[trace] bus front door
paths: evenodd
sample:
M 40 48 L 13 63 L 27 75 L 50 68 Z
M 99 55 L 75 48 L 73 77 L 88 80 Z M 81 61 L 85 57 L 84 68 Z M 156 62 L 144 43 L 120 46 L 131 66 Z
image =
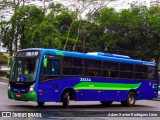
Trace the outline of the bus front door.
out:
M 55 82 L 59 79 L 60 75 L 60 59 L 55 57 L 56 56 L 47 56 L 47 64 L 46 66 L 42 66 L 41 69 L 41 73 L 40 77 L 39 88 L 38 101 L 43 102 L 51 101 L 55 101 L 55 90 L 54 90 L 56 82 L 55 84 Z

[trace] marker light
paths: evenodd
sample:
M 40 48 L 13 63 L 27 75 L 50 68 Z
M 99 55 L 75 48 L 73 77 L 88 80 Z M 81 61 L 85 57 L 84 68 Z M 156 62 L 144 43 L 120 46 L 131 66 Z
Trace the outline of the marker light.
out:
M 10 91 L 10 84 L 8 84 L 8 88 Z
M 34 84 L 30 86 L 29 92 L 33 91 L 34 89 Z

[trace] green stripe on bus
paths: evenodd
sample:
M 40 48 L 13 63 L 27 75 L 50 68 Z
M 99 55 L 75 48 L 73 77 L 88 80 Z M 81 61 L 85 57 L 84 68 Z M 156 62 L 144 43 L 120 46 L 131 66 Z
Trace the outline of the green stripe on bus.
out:
M 141 84 L 142 83 L 133 84 L 129 84 L 115 83 L 107 83 L 93 82 L 82 82 L 74 86 L 74 89 L 77 90 L 124 90 L 137 89 Z
M 59 51 L 58 52 L 57 50 L 56 55 L 63 56 L 64 56 L 63 52 Z

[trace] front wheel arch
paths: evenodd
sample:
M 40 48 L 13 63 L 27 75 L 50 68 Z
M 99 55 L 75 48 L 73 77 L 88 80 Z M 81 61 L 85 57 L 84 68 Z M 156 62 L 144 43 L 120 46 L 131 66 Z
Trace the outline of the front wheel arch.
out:
M 62 102 L 63 100 L 63 96 L 67 93 L 69 93 L 70 99 L 71 100 L 76 100 L 76 93 L 74 89 L 72 88 L 66 88 L 66 89 L 62 91 L 64 92 L 62 92 L 60 101 Z

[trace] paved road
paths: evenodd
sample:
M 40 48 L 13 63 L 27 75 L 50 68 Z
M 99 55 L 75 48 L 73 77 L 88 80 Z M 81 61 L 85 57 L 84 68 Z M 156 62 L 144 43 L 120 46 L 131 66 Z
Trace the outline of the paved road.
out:
M 125 117 L 108 117 L 108 113 L 116 112 L 120 112 L 121 113 L 131 111 L 130 113 L 134 111 L 135 112 L 146 113 L 142 111 L 151 111 L 151 112 L 155 111 L 159 111 L 158 113 L 160 114 L 160 101 L 158 100 L 147 100 L 137 101 L 135 106 L 133 107 L 127 107 L 121 106 L 121 104 L 117 102 L 114 102 L 112 106 L 106 107 L 100 106 L 102 105 L 98 102 L 72 102 L 70 103 L 70 107 L 67 109 L 62 108 L 62 104 L 53 102 L 51 103 L 46 103 L 44 108 L 38 108 L 36 103 L 34 102 L 26 102 L 11 100 L 7 98 L 7 85 L 9 85 L 5 82 L 0 82 L 0 107 L 0 111 L 17 111 L 18 113 L 27 112 L 27 111 L 32 113 L 39 112 L 42 116 L 42 118 L 41 117 L 37 118 L 24 118 L 27 120 L 38 119 L 56 119 L 60 120 L 63 119 L 72 120 L 76 119 L 81 120 L 95 119 L 104 120 L 102 119 L 109 120 L 120 120 L 124 119 L 128 120 L 147 120 L 145 119 L 152 120 L 159 119 L 159 117 L 129 117 L 131 118 Z M 81 115 L 86 117 L 72 117 L 75 116 L 81 116 Z M 14 118 L 4 118 L 6 119 L 10 119 L 12 120 Z M 21 119 L 23 118 L 19 118 L 17 119 Z

